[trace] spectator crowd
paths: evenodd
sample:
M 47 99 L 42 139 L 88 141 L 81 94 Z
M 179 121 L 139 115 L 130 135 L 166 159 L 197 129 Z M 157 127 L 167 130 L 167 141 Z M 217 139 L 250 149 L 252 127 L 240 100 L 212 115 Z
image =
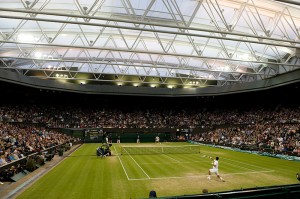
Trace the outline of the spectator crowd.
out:
M 33 161 L 39 164 L 44 164 L 44 160 L 51 160 L 55 154 L 42 153 L 42 152 L 59 145 L 68 144 L 76 142 L 76 139 L 64 134 L 62 134 L 56 131 L 47 129 L 44 127 L 36 127 L 32 125 L 16 124 L 12 124 L 5 122 L 0 122 L 0 182 L 8 180 L 16 174 L 25 171 L 25 169 L 32 171 L 37 168 L 33 166 L 27 165 Z M 32 154 L 33 156 L 29 156 Z M 34 158 L 35 160 L 31 159 Z
M 211 143 L 217 145 L 225 145 L 242 149 L 249 150 L 267 152 L 274 154 L 278 154 L 293 155 L 300 156 L 300 123 L 290 123 L 288 124 L 254 124 L 244 125 L 233 127 L 228 127 L 218 128 L 199 134 L 194 135 L 191 139 L 195 141 L 202 142 Z
M 42 104 L 43 105 L 35 104 L 28 106 L 22 105 L 4 105 L 0 106 L 0 122 L 1 148 L 3 156 L 2 162 L 13 160 L 25 154 L 46 148 L 54 144 L 66 142 L 70 137 L 41 128 L 37 129 L 33 127 L 19 128 L 11 123 L 43 124 L 47 127 L 58 128 L 64 127 L 65 128 L 186 128 L 193 129 L 197 128 L 208 129 L 204 132 L 199 134 L 193 134 L 190 139 L 197 141 L 207 142 L 245 147 L 256 149 L 264 149 L 268 148 L 273 152 L 293 152 L 296 154 L 300 154 L 300 139 L 299 135 L 300 121 L 300 108 L 296 106 L 259 107 L 227 108 L 214 107 L 206 108 L 185 107 L 179 106 L 168 109 L 163 106 L 151 106 L 145 109 L 138 106 L 132 106 L 128 107 L 124 106 L 69 106 Z
M 161 107 L 156 108 L 142 109 L 132 107 L 128 108 L 124 107 L 123 108 L 103 107 L 99 108 L 95 107 L 85 107 L 63 106 L 57 105 L 53 106 L 47 105 L 33 105 L 29 106 L 19 105 L 8 105 L 4 106 L 0 106 L 0 121 L 7 122 L 39 123 L 48 125 L 48 127 L 61 128 L 134 128 L 204 128 L 229 124 L 268 124 L 291 123 L 300 123 L 300 107 L 283 107 L 272 109 L 267 109 L 259 107 L 244 109 L 246 110 L 234 109 L 221 109 L 217 108 L 213 109 L 199 108 L 192 107 L 188 108 L 184 108 L 175 107 L 172 109 L 165 109 Z

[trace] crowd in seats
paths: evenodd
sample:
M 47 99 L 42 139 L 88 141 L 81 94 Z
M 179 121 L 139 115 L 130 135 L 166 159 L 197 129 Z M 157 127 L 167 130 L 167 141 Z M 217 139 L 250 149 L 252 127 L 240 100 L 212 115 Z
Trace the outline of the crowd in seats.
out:
M 198 128 L 207 130 L 200 133 L 193 133 L 188 138 L 198 142 L 210 143 L 243 149 L 257 151 L 265 151 L 270 153 L 300 156 L 300 106 L 285 106 L 268 108 L 264 107 L 258 107 L 230 109 L 223 109 L 219 107 L 211 108 L 180 107 L 166 108 L 162 106 L 150 106 L 149 108 L 113 106 L 107 107 L 94 107 L 39 104 L 32 104 L 32 106 L 3 104 L 0 107 L 0 168 L 6 168 L 1 170 L 0 175 L 0 181 L 6 181 L 16 174 L 22 172 L 35 170 L 37 165 L 43 165 L 45 161 L 51 161 L 57 151 L 45 153 L 41 152 L 52 147 L 67 143 L 67 145 L 79 140 L 51 129 L 58 128 L 177 128 L 194 129 Z M 33 156 L 29 155 L 37 154 Z
M 33 153 L 41 151 L 53 146 L 65 143 L 70 142 L 73 138 L 65 134 L 59 133 L 53 130 L 49 130 L 43 127 L 35 127 L 31 125 L 25 125 L 21 127 L 17 125 L 6 123 L 0 123 L 0 150 L 2 165 L 19 159 L 27 156 Z
M 35 165 L 43 165 L 46 160 L 51 160 L 55 154 L 47 152 L 48 149 L 58 145 L 75 142 L 77 141 L 76 139 L 64 134 L 60 133 L 56 131 L 47 129 L 43 127 L 36 127 L 32 125 L 20 125 L 12 124 L 4 122 L 0 122 L 0 170 L 0 179 L 6 181 L 15 174 L 20 172 L 24 172 L 25 169 L 33 171 L 36 167 Z M 30 160 L 28 159 L 33 159 L 34 162 L 34 166 L 30 166 Z
M 162 107 L 155 108 L 141 109 L 138 107 L 125 108 L 120 107 L 116 108 L 100 107 L 84 107 L 39 105 L 26 106 L 18 105 L 5 105 L 0 107 L 0 121 L 11 122 L 40 123 L 46 124 L 50 127 L 79 128 L 179 128 L 183 127 L 188 128 L 204 128 L 227 124 L 266 124 L 289 123 L 300 122 L 300 111 L 299 107 L 280 107 L 279 110 L 274 107 L 270 109 L 257 107 L 253 108 L 237 109 L 230 109 L 214 108 L 210 109 L 190 107 L 186 108 L 175 107 L 171 109 L 166 109 Z
M 187 128 L 191 129 L 198 128 L 208 129 L 209 131 L 198 135 L 194 135 L 193 139 L 201 141 L 245 147 L 256 149 L 269 149 L 275 152 L 299 154 L 299 139 L 300 110 L 299 106 L 255 107 L 229 108 L 211 107 L 209 108 L 185 106 L 176 106 L 171 109 L 163 104 L 156 106 L 142 107 L 138 106 L 75 106 L 38 104 L 34 104 L 30 106 L 16 105 L 0 105 L 0 121 L 7 123 L 0 123 L 1 145 L 6 144 L 6 152 L 4 161 L 0 158 L 0 163 L 14 160 L 36 150 L 40 150 L 56 144 L 62 143 L 70 139 L 66 136 L 48 131 L 44 128 L 36 129 L 32 127 L 20 128 L 14 125 L 10 125 L 6 122 L 36 123 L 45 124 L 49 127 L 84 128 Z
M 282 123 L 278 124 L 270 123 L 272 124 L 254 124 L 242 125 L 234 127 L 217 128 L 207 132 L 195 135 L 191 138 L 195 141 L 212 143 L 218 145 L 226 145 L 244 149 L 259 151 L 264 151 L 272 153 L 279 154 L 293 155 L 300 156 L 300 123 L 290 123 L 286 124 Z

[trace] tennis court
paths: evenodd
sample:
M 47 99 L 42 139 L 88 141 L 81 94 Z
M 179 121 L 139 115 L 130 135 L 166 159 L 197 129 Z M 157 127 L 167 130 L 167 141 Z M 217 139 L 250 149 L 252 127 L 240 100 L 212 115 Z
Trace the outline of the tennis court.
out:
M 147 198 L 150 190 L 155 189 L 159 197 L 193 194 L 199 194 L 205 188 L 212 192 L 242 189 L 253 187 L 258 187 L 276 185 L 292 184 L 298 181 L 295 176 L 299 171 L 300 163 L 295 161 L 291 161 L 222 149 L 203 146 L 196 146 L 192 145 L 193 151 L 179 151 L 183 148 L 190 148 L 187 143 L 138 144 L 137 144 L 113 144 L 111 148 L 113 156 L 101 158 L 96 156 L 96 149 L 100 144 L 84 144 L 77 150 L 67 157 L 57 166 L 22 193 L 18 198 L 41 198 L 41 194 L 45 198 Z M 208 170 L 211 166 L 212 161 L 209 157 L 215 158 L 216 156 L 220 157 L 219 164 L 219 173 L 226 180 L 223 182 L 213 175 L 211 180 L 207 179 Z M 166 153 L 158 153 L 163 150 Z M 144 151 L 142 154 L 137 151 Z

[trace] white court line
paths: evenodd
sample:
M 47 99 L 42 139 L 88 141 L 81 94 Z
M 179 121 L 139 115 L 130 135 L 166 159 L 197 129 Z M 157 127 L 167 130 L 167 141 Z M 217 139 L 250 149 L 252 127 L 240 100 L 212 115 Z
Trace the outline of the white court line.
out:
M 234 164 L 233 164 L 226 162 L 223 161 L 222 164 L 232 165 L 234 167 L 244 168 L 245 169 L 255 171 L 255 170 L 245 167 Z
M 229 161 L 235 162 L 241 164 L 248 165 L 246 166 L 254 167 L 268 171 L 274 171 L 267 168 L 263 167 L 262 167 L 255 165 L 250 164 L 243 162 L 239 161 L 226 158 L 222 157 L 222 159 Z M 232 165 L 243 168 L 250 170 L 255 171 L 255 170 L 245 167 L 239 166 L 232 164 L 229 163 L 225 161 L 223 163 L 227 164 Z
M 128 180 L 130 180 L 130 178 L 129 178 L 125 168 L 119 156 L 115 147 L 114 145 L 114 147 L 115 151 L 120 162 L 124 172 Z
M 197 176 L 191 176 L 175 177 L 167 177 L 151 178 L 142 178 L 128 179 L 131 180 L 135 181 L 144 180 L 158 180 L 169 179 L 173 179 L 190 178 L 201 178 L 205 177 L 206 179 L 207 175 L 199 175 Z M 222 176 L 239 175 L 243 174 L 258 173 L 263 173 L 274 172 L 274 170 L 270 170 L 272 171 L 258 171 L 248 172 L 234 173 L 222 174 Z
M 245 163 L 240 161 L 233 160 L 225 158 L 221 158 L 224 159 L 228 160 L 234 162 L 235 162 L 246 165 L 258 168 L 266 170 L 270 170 L 271 172 L 271 170 L 266 168 L 254 165 Z
M 175 161 L 176 162 L 181 163 L 181 161 L 177 160 L 178 159 L 172 158 L 172 157 L 165 154 L 162 154 L 165 156 Z
M 131 155 L 129 155 L 130 157 L 144 173 L 147 177 L 148 178 L 129 178 L 127 174 L 126 170 L 120 158 L 118 157 L 128 180 L 133 180 L 131 181 L 137 180 L 135 181 L 142 180 L 151 180 L 170 179 L 191 178 L 198 178 L 207 177 L 207 175 L 192 176 L 174 177 L 167 177 L 151 178 L 142 168 Z M 245 167 L 236 165 L 226 162 L 223 163 L 250 170 L 252 171 L 246 172 L 232 173 L 222 174 L 222 176 L 239 175 L 243 174 L 258 173 L 263 173 L 274 172 L 274 170 L 270 170 L 265 168 L 249 164 L 238 161 L 231 160 L 231 161 L 258 168 L 265 169 L 264 171 L 256 171 L 252 169 Z M 188 162 L 181 162 L 167 155 L 163 154 L 171 159 L 176 160 L 176 162 L 172 162 L 173 164 L 176 163 L 190 163 Z M 163 164 L 161 163 L 140 163 L 143 164 Z M 206 161 L 189 161 L 192 162 L 208 162 Z M 222 159 L 230 160 L 231 159 L 223 158 Z M 169 163 L 164 163 L 167 164 L 171 164 Z M 117 153 L 116 149 L 115 147 L 115 150 Z
M 148 178 L 149 180 L 150 178 L 150 177 L 142 168 L 131 155 L 129 155 L 130 157 L 136 164 L 143 172 Z M 130 179 L 129 178 L 129 180 L 130 180 Z
M 178 161 L 174 162 L 170 162 L 158 163 L 148 162 L 144 163 L 140 163 L 141 165 L 150 164 L 148 165 L 154 164 L 152 165 L 161 164 L 172 164 L 176 163 L 179 164 L 177 163 L 182 164 L 186 164 L 195 162 L 199 162 L 199 163 L 203 162 L 207 163 L 207 161 Z
M 255 170 L 252 172 L 246 172 L 232 173 L 222 174 L 222 176 L 238 175 L 244 174 L 257 173 L 265 173 L 274 172 L 274 170 L 259 171 L 255 171 Z
M 186 161 L 181 161 L 177 159 L 173 158 L 170 156 L 166 154 L 159 154 L 162 155 L 167 156 L 169 158 L 173 160 L 175 160 L 175 162 L 158 163 L 140 163 L 143 164 L 167 164 L 182 163 L 186 163 L 201 162 L 208 162 L 204 160 L 205 161 L 201 160 Z M 190 154 L 193 155 L 195 154 Z

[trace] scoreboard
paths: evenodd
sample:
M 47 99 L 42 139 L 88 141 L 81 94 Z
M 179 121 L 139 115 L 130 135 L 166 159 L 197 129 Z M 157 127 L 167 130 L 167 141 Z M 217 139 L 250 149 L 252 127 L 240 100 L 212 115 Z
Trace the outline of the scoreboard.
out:
M 86 141 L 101 142 L 103 141 L 106 135 L 104 131 L 101 129 L 85 129 L 84 134 L 84 140 Z

